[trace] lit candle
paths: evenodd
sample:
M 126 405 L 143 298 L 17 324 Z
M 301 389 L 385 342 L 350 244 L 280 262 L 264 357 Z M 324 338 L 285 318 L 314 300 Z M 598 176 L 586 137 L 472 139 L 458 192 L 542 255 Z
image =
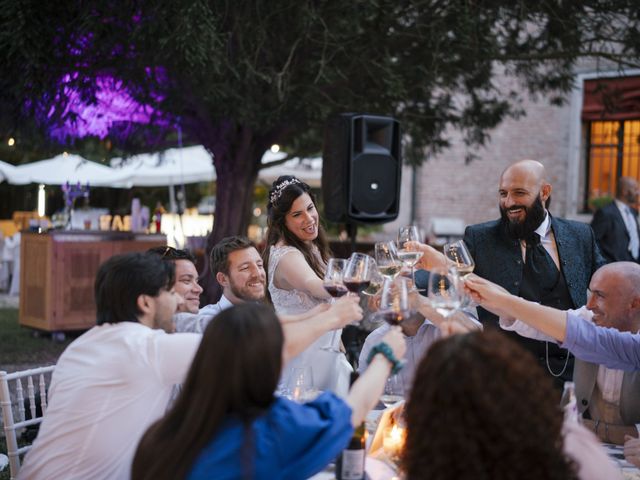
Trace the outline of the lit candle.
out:
M 386 454 L 391 457 L 396 456 L 400 454 L 404 445 L 405 437 L 405 432 L 403 428 L 395 424 L 391 427 L 385 428 L 383 438 L 383 449 Z

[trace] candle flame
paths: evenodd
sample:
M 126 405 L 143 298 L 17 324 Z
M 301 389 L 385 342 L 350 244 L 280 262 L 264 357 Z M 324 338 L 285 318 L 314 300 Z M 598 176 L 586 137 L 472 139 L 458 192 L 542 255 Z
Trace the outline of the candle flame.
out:
M 403 436 L 403 433 L 401 428 L 400 428 L 396 425 L 394 425 L 390 433 L 390 438 L 395 441 L 401 441 Z

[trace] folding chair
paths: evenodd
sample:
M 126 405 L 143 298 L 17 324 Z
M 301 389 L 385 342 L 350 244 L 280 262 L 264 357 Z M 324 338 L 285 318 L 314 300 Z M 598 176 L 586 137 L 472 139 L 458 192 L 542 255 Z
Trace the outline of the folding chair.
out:
M 10 476 L 12 480 L 16 477 L 20 468 L 21 458 L 31 447 L 30 443 L 33 439 L 28 440 L 29 444 L 18 447 L 18 431 L 41 423 L 47 404 L 47 389 L 55 366 L 47 366 L 11 373 L 0 371 L 0 404 L 1 408 L 7 447 L 7 454 L 9 461 Z M 26 379 L 26 399 L 23 386 L 23 379 Z M 38 395 L 39 399 L 38 406 L 35 399 Z M 39 404 L 41 411 L 36 411 Z M 21 443 L 25 443 L 23 438 Z

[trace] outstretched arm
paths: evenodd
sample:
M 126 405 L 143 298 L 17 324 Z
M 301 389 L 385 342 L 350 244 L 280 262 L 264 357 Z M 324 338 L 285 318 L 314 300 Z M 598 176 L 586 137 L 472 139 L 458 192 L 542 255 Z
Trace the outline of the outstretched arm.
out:
M 443 254 L 432 247 L 426 244 L 419 242 L 412 241 L 410 242 L 406 242 L 406 246 L 409 250 L 420 251 L 424 254 L 416 265 L 416 268 L 427 270 L 431 270 L 435 268 L 443 267 L 447 267 L 447 259 Z
M 391 363 L 381 354 L 376 354 L 366 370 L 358 380 L 353 385 L 347 397 L 346 401 L 352 409 L 352 426 L 357 426 L 364 420 L 367 414 L 377 403 L 381 394 L 383 393 L 385 382 L 391 371 Z M 403 358 L 406 350 L 406 344 L 399 327 L 392 327 L 390 331 L 382 338 L 382 342 L 387 343 L 391 348 L 395 357 L 399 359 Z
M 302 253 L 296 250 L 287 253 L 283 256 L 278 264 L 274 274 L 274 283 L 279 288 L 287 290 L 294 289 L 303 291 L 316 298 L 323 299 L 330 299 L 331 297 L 325 290 L 323 286 L 323 281 L 319 278 L 306 261 Z
M 339 299 L 325 310 L 323 310 L 305 319 L 282 324 L 285 338 L 284 353 L 284 357 L 285 363 L 292 358 L 296 356 L 304 350 L 322 335 L 331 330 L 339 329 L 352 322 L 359 321 L 362 317 L 362 310 L 358 303 L 359 299 L 355 296 L 346 296 Z
M 530 325 L 543 333 L 552 337 L 561 342 L 565 341 L 567 323 L 566 312 L 525 300 L 511 294 L 503 288 L 487 280 L 475 275 L 471 275 L 465 279 L 465 288 L 475 301 L 488 310 L 500 316 L 516 318 Z

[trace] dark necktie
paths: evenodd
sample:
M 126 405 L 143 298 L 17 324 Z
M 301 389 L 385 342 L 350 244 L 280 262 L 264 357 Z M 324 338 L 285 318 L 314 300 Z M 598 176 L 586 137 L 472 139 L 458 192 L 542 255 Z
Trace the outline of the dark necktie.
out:
M 540 236 L 534 232 L 527 240 L 525 260 L 525 268 L 529 269 L 532 278 L 540 288 L 541 293 L 552 291 L 556 285 L 558 280 L 559 271 L 553 260 L 540 241 Z

